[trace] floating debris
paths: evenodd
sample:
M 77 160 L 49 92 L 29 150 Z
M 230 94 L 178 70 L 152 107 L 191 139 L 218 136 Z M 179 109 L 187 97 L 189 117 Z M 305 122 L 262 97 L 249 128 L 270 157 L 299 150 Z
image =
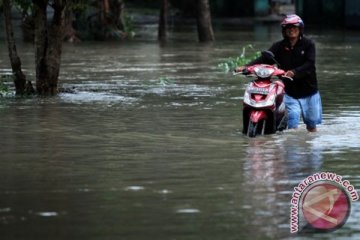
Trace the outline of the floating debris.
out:
M 146 189 L 142 186 L 129 186 L 124 189 L 127 191 L 140 191 Z
M 200 210 L 198 209 L 194 209 L 190 208 L 188 209 L 178 209 L 176 212 L 176 213 L 187 214 L 200 213 Z

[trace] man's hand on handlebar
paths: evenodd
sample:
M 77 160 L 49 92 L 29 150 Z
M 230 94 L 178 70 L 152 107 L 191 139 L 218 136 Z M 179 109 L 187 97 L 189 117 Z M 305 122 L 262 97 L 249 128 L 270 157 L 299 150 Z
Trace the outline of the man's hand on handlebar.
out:
M 239 73 L 244 71 L 245 67 L 246 66 L 238 66 L 240 67 L 236 67 L 234 70 L 234 73 Z
M 291 71 L 287 71 L 284 75 L 284 76 L 289 78 L 293 78 L 295 74 L 294 72 L 290 70 Z
M 295 74 L 293 71 L 289 71 L 285 72 L 285 73 L 282 77 L 283 81 L 285 79 L 292 81 L 293 81 L 293 76 L 294 78 Z

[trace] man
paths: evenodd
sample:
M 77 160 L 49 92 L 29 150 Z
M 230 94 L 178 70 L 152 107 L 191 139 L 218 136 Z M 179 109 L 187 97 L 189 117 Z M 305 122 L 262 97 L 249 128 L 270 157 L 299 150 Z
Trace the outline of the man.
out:
M 281 23 L 283 40 L 274 43 L 269 50 L 274 53 L 276 59 L 280 65 L 280 68 L 286 71 L 285 76 L 293 78 L 293 81 L 284 79 L 285 89 L 285 103 L 288 114 L 288 128 L 293 129 L 297 128 L 299 124 L 301 115 L 309 132 L 316 132 L 316 125 L 321 123 L 322 119 L 322 108 L 320 95 L 318 89 L 315 62 L 315 45 L 313 41 L 303 35 L 304 24 L 301 18 L 296 15 L 288 15 Z M 264 57 L 259 57 L 245 66 L 238 67 L 234 70 L 239 73 L 247 66 L 263 63 L 274 64 Z

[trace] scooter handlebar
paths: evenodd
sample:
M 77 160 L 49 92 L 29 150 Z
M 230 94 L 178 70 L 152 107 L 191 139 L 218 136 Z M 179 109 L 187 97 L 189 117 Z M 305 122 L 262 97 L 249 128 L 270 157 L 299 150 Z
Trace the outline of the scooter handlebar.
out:
M 294 79 L 288 76 L 283 75 L 282 77 L 281 75 L 281 79 L 286 79 L 291 81 L 295 80 Z
M 249 67 L 244 67 L 243 69 L 239 71 L 235 68 L 233 71 L 233 75 L 237 75 L 241 74 L 247 76 L 256 76 L 256 74 L 254 72 L 254 67 L 259 65 L 254 65 Z M 288 80 L 293 81 L 293 78 L 289 77 L 290 76 L 282 75 L 286 72 L 284 70 L 280 69 L 279 69 L 275 67 L 275 71 L 277 71 L 277 72 L 273 74 L 271 78 L 274 77 L 279 78 L 282 80 Z M 266 66 L 268 65 L 264 65 L 262 66 Z M 260 65 L 262 64 L 258 64 Z
M 246 66 L 245 68 L 240 71 L 237 71 L 236 68 L 233 70 L 233 75 L 237 75 L 240 74 L 244 75 L 248 75 L 252 74 L 247 68 Z
M 250 75 L 251 73 L 246 66 L 242 71 L 242 74 L 245 75 Z

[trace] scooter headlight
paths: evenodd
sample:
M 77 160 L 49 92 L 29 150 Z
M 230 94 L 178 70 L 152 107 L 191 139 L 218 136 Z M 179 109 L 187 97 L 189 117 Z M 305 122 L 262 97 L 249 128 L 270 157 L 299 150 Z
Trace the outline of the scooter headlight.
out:
M 273 74 L 275 70 L 271 68 L 268 68 L 260 66 L 261 67 L 255 67 L 254 69 L 255 75 L 259 77 L 260 78 L 267 78 L 271 76 Z

